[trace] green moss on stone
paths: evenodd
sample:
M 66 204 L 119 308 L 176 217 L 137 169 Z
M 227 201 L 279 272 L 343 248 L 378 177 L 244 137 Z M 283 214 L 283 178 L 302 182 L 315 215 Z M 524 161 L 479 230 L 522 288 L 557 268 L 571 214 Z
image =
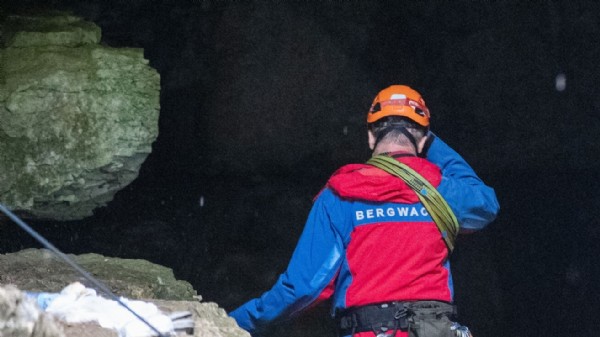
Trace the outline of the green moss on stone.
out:
M 192 300 L 197 293 L 188 282 L 175 279 L 172 269 L 145 260 L 137 259 L 125 259 L 108 257 L 97 254 L 84 254 L 80 255 L 68 255 L 90 274 L 108 286 L 111 291 L 120 296 L 137 299 Z M 2 255 L 0 253 L 0 283 L 13 283 L 22 289 L 34 291 L 59 291 L 72 282 L 79 281 L 89 286 L 89 282 L 64 262 L 45 249 L 27 249 L 19 252 Z
M 148 65 L 141 49 L 131 48 L 109 48 L 94 44 L 88 44 L 57 38 L 64 32 L 90 28 L 88 34 L 94 35 L 97 27 L 68 14 L 54 13 L 37 17 L 9 17 L 3 27 L 12 38 L 8 47 L 0 50 L 0 73 L 4 79 L 0 87 L 0 192 L 0 199 L 15 208 L 29 212 L 33 216 L 57 219 L 76 219 L 90 215 L 93 209 L 108 202 L 116 192 L 134 179 L 158 134 L 160 79 L 158 73 Z M 42 42 L 15 42 L 20 33 L 40 34 L 48 38 Z
M 93 23 L 84 21 L 80 18 L 67 13 L 57 12 L 53 12 L 34 16 L 6 16 L 3 26 L 4 43 L 6 47 L 12 47 L 19 48 L 39 46 L 54 46 L 58 45 L 71 47 L 89 44 L 97 44 L 100 42 L 101 32 L 100 28 Z

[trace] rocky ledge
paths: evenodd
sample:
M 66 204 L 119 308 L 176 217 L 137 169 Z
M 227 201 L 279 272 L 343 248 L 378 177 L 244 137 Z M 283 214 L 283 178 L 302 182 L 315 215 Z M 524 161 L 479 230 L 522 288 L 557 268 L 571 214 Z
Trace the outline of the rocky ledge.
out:
M 0 255 L 0 336 L 40 337 L 118 337 L 117 331 L 104 329 L 94 322 L 78 324 L 66 324 L 43 312 L 26 300 L 24 295 L 20 290 L 40 292 L 57 292 L 72 282 L 90 283 L 48 251 L 43 249 L 27 249 L 20 252 Z M 176 280 L 171 269 L 143 260 L 122 259 L 107 257 L 96 254 L 68 255 L 91 274 L 97 278 L 116 294 L 131 299 L 140 299 L 154 303 L 165 313 L 184 311 L 191 312 L 194 323 L 194 329 L 180 332 L 180 336 L 215 337 L 249 337 L 248 333 L 237 326 L 234 320 L 228 316 L 226 312 L 215 303 L 201 302 L 201 298 L 187 281 Z

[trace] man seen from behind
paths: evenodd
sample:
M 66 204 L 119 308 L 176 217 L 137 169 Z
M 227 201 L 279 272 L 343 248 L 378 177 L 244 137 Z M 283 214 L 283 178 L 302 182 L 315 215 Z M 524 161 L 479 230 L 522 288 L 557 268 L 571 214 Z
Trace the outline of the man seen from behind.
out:
M 351 164 L 342 167 L 335 172 L 315 200 L 300 238 L 287 269 L 271 289 L 258 298 L 251 300 L 230 313 L 240 326 L 256 336 L 273 321 L 291 317 L 321 301 L 332 298 L 333 313 L 339 328 L 339 336 L 359 336 L 436 337 L 461 336 L 451 320 L 453 312 L 453 285 L 448 258 L 449 251 L 440 230 L 415 192 L 400 178 L 370 164 Z M 369 146 L 375 155 L 385 155 L 399 161 L 418 173 L 437 189 L 454 214 L 463 232 L 480 230 L 494 220 L 500 208 L 493 189 L 485 185 L 463 158 L 429 130 L 430 113 L 421 95 L 410 87 L 403 85 L 391 85 L 376 96 L 367 117 Z

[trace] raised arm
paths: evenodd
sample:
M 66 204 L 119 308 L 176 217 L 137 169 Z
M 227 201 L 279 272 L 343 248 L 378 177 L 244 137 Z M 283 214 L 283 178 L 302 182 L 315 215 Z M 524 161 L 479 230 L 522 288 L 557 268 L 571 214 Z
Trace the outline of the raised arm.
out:
M 462 157 L 434 134 L 429 135 L 434 138 L 427 152 L 427 159 L 441 168 L 442 172 L 442 180 L 438 188 L 439 192 L 444 196 L 446 200 L 456 215 L 462 231 L 470 231 L 482 229 L 496 218 L 499 210 L 499 205 L 494 190 L 490 187 L 484 184 L 474 171 Z

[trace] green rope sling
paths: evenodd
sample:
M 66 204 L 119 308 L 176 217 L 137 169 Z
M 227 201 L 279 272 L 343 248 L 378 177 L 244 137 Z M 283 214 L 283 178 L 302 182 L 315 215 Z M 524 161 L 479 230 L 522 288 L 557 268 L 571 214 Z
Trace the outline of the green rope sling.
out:
M 433 186 L 423 177 L 418 173 L 406 165 L 388 156 L 382 155 L 376 155 L 366 162 L 402 179 L 409 186 L 413 189 L 421 202 L 427 210 L 441 233 L 450 253 L 454 250 L 454 243 L 459 229 L 459 225 L 455 215 L 445 200 Z

